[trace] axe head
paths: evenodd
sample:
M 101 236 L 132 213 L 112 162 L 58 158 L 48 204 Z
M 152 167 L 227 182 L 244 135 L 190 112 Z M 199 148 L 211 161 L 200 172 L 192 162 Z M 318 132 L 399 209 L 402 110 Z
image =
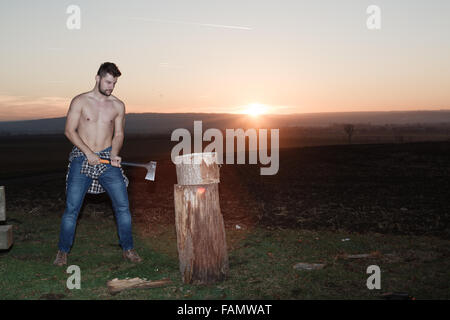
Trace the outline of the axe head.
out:
M 150 161 L 149 163 L 145 164 L 145 168 L 147 169 L 147 173 L 145 177 L 146 180 L 154 181 L 155 180 L 156 162 L 154 161 Z

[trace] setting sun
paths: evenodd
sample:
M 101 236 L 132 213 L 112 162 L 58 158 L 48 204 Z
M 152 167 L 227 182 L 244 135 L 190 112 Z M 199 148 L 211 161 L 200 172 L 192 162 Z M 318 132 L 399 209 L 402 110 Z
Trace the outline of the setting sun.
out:
M 259 116 L 259 115 L 267 113 L 268 109 L 268 106 L 258 103 L 251 103 L 251 104 L 244 106 L 243 109 L 242 113 L 247 114 L 253 116 Z

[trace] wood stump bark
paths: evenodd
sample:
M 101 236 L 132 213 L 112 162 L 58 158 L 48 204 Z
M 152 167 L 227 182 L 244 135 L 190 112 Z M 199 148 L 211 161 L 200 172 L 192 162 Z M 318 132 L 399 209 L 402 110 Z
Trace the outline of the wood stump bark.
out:
M 177 236 L 177 243 L 181 275 L 184 283 L 203 284 L 209 284 L 224 280 L 228 272 L 229 266 L 224 223 L 220 208 L 218 183 L 209 183 L 219 180 L 219 169 L 218 164 L 210 161 L 215 155 L 205 154 L 206 159 L 197 164 L 177 163 L 177 175 L 179 184 L 174 186 L 175 217 Z M 200 153 L 192 157 L 202 157 Z
M 210 184 L 208 183 L 219 183 L 220 181 L 219 167 L 218 162 L 217 153 L 212 152 L 210 153 L 196 153 L 179 156 L 175 158 L 176 165 L 177 179 L 178 184 L 183 185 Z

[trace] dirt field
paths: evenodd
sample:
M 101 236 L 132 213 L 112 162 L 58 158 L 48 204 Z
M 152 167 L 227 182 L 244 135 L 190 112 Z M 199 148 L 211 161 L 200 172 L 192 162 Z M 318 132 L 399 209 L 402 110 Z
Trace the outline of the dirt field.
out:
M 280 150 L 280 168 L 278 174 L 273 176 L 260 176 L 259 165 L 223 165 L 221 169 L 220 204 L 225 223 L 229 226 L 238 224 L 243 227 L 254 225 L 276 228 L 295 228 L 321 230 L 343 230 L 355 232 L 371 231 L 381 233 L 427 235 L 450 238 L 450 142 L 423 142 L 413 143 L 319 146 L 284 149 Z M 20 156 L 1 159 L 0 185 L 6 185 L 7 205 L 9 209 L 20 208 L 31 214 L 60 216 L 64 209 L 65 194 L 64 190 L 67 155 L 71 146 L 66 140 L 49 140 L 35 142 L 25 141 L 1 146 L 2 154 L 11 155 L 13 147 L 20 151 Z M 170 159 L 166 142 L 157 137 L 152 140 L 128 140 L 128 144 L 123 153 L 133 160 L 146 160 L 138 155 L 144 143 L 150 147 L 143 151 L 158 162 L 156 182 L 144 181 L 144 173 L 141 169 L 127 168 L 126 172 L 130 180 L 129 192 L 130 204 L 136 223 L 150 232 L 161 224 L 174 224 L 173 186 L 176 182 L 175 168 Z M 111 205 L 106 195 L 87 195 L 82 214 L 113 215 Z M 52 150 L 50 154 L 38 150 Z M 8 171 L 8 166 L 13 166 L 14 171 Z

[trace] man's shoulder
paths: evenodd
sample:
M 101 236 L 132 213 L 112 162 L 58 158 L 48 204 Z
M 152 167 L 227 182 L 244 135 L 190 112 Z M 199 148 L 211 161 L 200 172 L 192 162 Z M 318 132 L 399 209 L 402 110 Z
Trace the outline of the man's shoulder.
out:
M 117 104 L 124 105 L 124 102 L 117 97 L 113 95 L 110 95 L 111 102 L 112 100 L 113 102 L 113 103 Z
M 124 102 L 120 100 L 120 99 L 115 96 L 111 95 L 110 97 L 115 107 L 121 110 L 125 108 L 125 106 Z
M 72 99 L 72 103 L 76 103 L 85 102 L 88 98 L 89 100 L 90 95 L 88 94 L 91 92 L 87 92 L 79 94 Z

